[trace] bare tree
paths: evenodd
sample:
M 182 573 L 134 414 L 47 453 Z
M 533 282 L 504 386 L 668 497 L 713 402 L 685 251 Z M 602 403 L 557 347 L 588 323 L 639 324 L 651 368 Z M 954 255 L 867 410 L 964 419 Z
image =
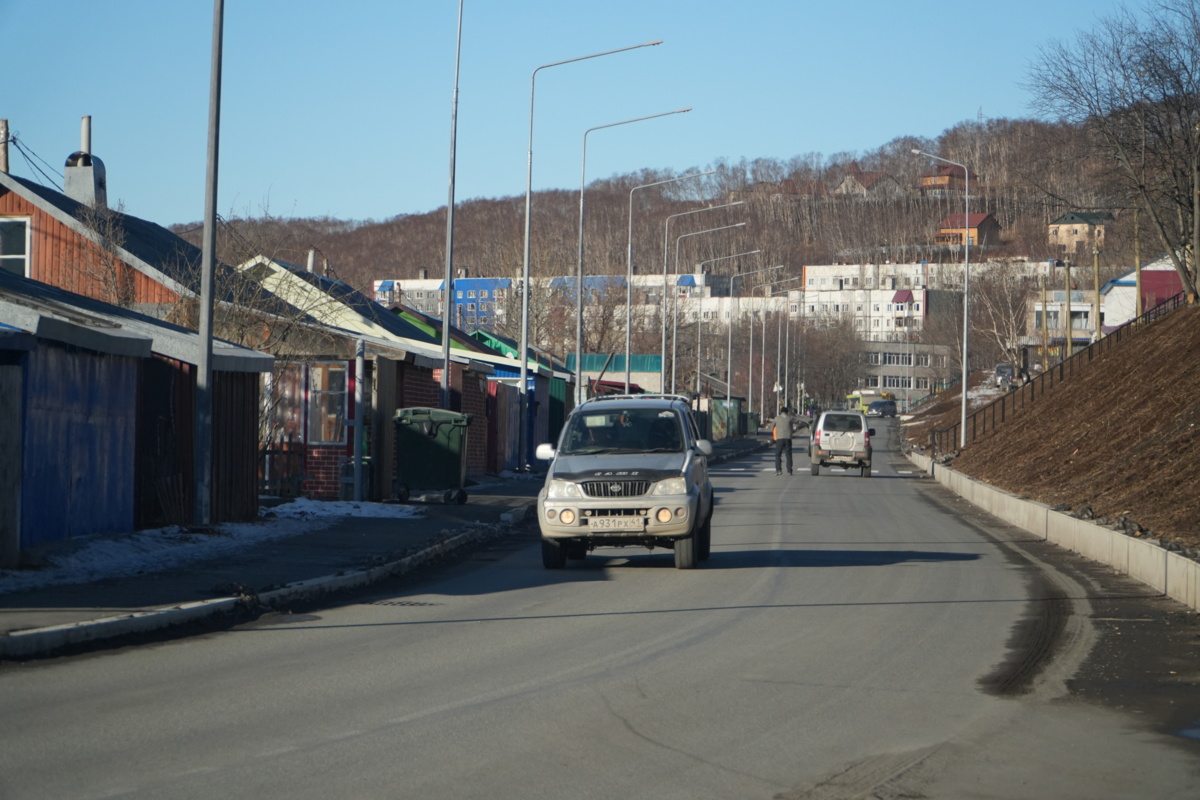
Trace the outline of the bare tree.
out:
M 113 209 L 106 206 L 81 206 L 75 217 L 90 231 L 90 241 L 70 250 L 65 266 L 72 274 L 68 288 L 124 308 L 132 307 L 135 299 L 133 281 L 121 255 L 127 237 L 122 223 L 123 206 Z
M 1196 244 L 1200 239 L 1200 7 L 1195 0 L 1165 0 L 1150 7 L 1141 18 L 1127 9 L 1100 21 L 1093 30 L 1079 34 L 1074 43 L 1055 42 L 1046 46 L 1031 72 L 1030 86 L 1041 110 L 1081 126 L 1091 135 L 1093 149 L 1113 160 L 1130 197 L 1149 218 L 1192 300 L 1197 290 Z

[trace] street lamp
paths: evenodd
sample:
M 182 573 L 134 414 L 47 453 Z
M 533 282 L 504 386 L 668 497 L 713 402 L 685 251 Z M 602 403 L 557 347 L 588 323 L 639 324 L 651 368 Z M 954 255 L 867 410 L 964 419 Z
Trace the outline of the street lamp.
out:
M 668 254 L 669 230 L 671 220 L 678 217 L 737 206 L 744 205 L 744 201 L 735 201 L 735 202 L 692 210 L 671 215 L 666 218 L 664 225 L 663 254 L 663 288 L 661 316 L 663 323 L 660 354 L 660 385 L 665 391 L 666 383 L 666 345 L 667 337 L 665 321 L 667 310 L 667 297 L 669 290 Z M 678 259 L 676 257 L 676 268 Z
M 518 469 L 527 469 L 526 434 L 528 400 L 527 395 L 529 331 L 530 259 L 530 221 L 531 213 L 534 101 L 536 77 L 540 70 L 626 51 L 661 44 L 662 39 L 542 65 L 533 70 L 531 77 L 526 195 L 525 203 L 523 261 L 522 278 L 523 282 L 522 309 L 518 391 L 519 403 L 519 416 Z
M 631 366 L 630 362 L 631 358 L 632 292 L 632 233 L 633 203 L 634 193 L 638 190 L 678 182 L 683 180 L 715 174 L 715 169 L 703 172 L 690 174 L 634 187 L 630 191 L 628 232 L 627 237 L 627 293 L 626 316 L 625 383 L 625 393 L 629 394 Z M 665 309 L 664 311 L 664 337 L 665 335 Z M 664 387 L 660 377 L 660 389 Z M 660 376 L 663 369 L 660 364 Z M 664 310 L 665 308 L 665 293 L 664 295 Z
M 576 377 L 578 402 L 582 402 L 585 397 L 582 381 L 583 290 L 584 256 L 584 206 L 586 171 L 587 136 L 594 131 L 690 111 L 690 107 L 593 127 L 585 131 L 583 138 L 581 164 L 581 182 L 579 212 L 578 253 L 576 295 L 577 316 L 576 323 Z
M 675 258 L 675 270 L 678 275 L 679 248 L 682 239 L 694 236 L 736 228 L 745 227 L 747 223 L 742 222 L 734 224 L 704 230 L 681 235 L 676 239 Z M 675 383 L 675 368 L 677 344 L 678 300 L 676 297 L 674 305 L 675 311 L 673 324 L 675 328 L 673 332 L 672 375 L 672 394 L 676 392 Z
M 700 394 L 700 360 L 702 315 L 698 315 L 697 322 L 697 398 Z M 761 254 L 761 249 L 719 257 L 702 262 L 698 264 L 703 274 L 703 268 L 706 264 L 752 255 Z M 727 401 L 731 396 L 731 381 L 728 372 L 731 368 L 731 360 L 727 352 L 727 373 L 726 377 Z M 729 332 L 731 338 L 732 324 L 732 311 L 730 311 Z M 730 305 L 732 310 L 732 281 L 731 278 Z
M 747 409 L 753 409 L 753 386 L 752 377 L 753 355 L 753 309 L 751 319 L 750 344 L 749 361 L 747 369 L 748 396 L 747 401 Z M 731 277 L 731 305 L 734 294 L 733 287 L 733 281 L 752 275 L 764 272 L 773 271 L 782 268 L 786 265 L 779 265 L 772 267 L 768 267 L 745 273 L 737 273 Z M 729 339 L 727 349 L 731 362 L 732 344 L 732 326 L 733 314 L 731 309 L 729 333 Z M 731 379 L 731 363 L 727 367 Z M 739 299 L 739 313 L 740 311 L 740 297 Z
M 962 168 L 964 176 L 964 232 L 963 236 L 964 246 L 964 287 L 962 353 L 962 395 L 960 429 L 960 449 L 966 449 L 966 424 L 968 404 L 968 348 L 969 326 L 969 258 L 970 236 L 969 211 L 969 170 L 966 165 L 913 148 L 912 153 Z

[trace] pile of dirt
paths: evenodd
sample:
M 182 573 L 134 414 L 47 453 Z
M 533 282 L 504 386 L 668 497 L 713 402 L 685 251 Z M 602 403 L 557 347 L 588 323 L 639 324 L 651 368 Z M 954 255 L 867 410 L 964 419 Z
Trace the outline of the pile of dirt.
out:
M 1200 390 L 1200 308 L 1186 307 L 1169 314 L 1094 361 L 983 438 L 969 444 L 949 466 L 983 482 L 1021 496 L 1152 539 L 1196 557 L 1200 552 Z M 920 410 L 904 428 L 904 440 L 914 447 L 928 446 L 930 431 L 951 427 L 961 417 L 961 395 L 956 388 Z M 987 377 L 981 374 L 972 380 L 971 400 Z

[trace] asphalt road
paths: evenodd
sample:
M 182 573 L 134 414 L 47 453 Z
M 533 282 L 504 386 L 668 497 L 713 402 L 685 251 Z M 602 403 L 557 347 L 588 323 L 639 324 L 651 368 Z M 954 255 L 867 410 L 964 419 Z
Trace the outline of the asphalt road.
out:
M 9 668 L 0 673 L 0 798 L 208 797 L 301 798 L 805 798 L 898 797 L 1096 798 L 1195 797 L 1200 754 L 1195 742 L 1158 732 L 1142 716 L 1069 694 L 1106 639 L 1087 598 L 1096 592 L 1084 573 L 1050 567 L 1050 555 L 1011 540 L 1016 534 L 969 514 L 889 452 L 888 425 L 880 423 L 874 478 L 829 469 L 812 478 L 799 446 L 795 476 L 776 477 L 768 454 L 713 467 L 718 494 L 711 559 L 695 571 L 675 571 L 670 551 L 608 550 L 556 572 L 543 570 L 533 530 L 416 580 L 376 589 L 334 607 L 263 618 L 231 632 Z

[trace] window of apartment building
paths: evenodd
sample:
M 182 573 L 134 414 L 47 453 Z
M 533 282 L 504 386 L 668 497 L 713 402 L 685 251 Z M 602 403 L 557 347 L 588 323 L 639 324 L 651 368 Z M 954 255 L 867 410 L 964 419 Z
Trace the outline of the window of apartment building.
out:
M 855 287 L 859 286 L 859 278 L 857 277 L 852 277 L 851 280 L 851 285 Z
M 865 287 L 872 287 L 874 284 L 874 280 L 873 276 L 868 276 L 865 280 Z
M 919 353 L 915 355 L 915 366 L 928 367 L 930 362 L 929 354 L 925 353 Z
M 947 364 L 947 357 L 943 355 L 938 355 L 933 358 L 935 368 L 942 369 L 946 368 Z
M 861 303 L 856 306 L 856 311 L 861 313 L 862 312 L 864 307 Z
M 493 298 L 496 300 L 503 300 L 505 296 L 505 293 L 503 289 L 496 289 L 493 294 Z
M 457 299 L 463 299 L 464 295 L 463 291 L 462 290 L 458 290 L 456 294 L 457 294 Z
M 884 378 L 884 387 L 902 389 L 911 388 L 911 380 L 909 376 L 905 375 L 886 375 Z
M 346 409 L 348 380 L 346 364 L 337 363 L 316 363 L 309 368 L 309 442 L 320 444 L 339 444 L 346 442 Z
M 856 319 L 855 322 L 855 326 L 854 326 L 856 330 L 861 330 L 862 328 L 862 320 L 860 319 Z
M 467 311 L 470 312 L 474 312 L 476 309 L 476 304 L 474 303 L 468 303 L 467 306 Z
M 808 280 L 808 285 L 813 286 L 817 285 L 816 284 L 816 279 L 811 277 Z
M 876 313 L 880 311 L 880 304 L 876 303 L 874 304 L 873 305 L 873 309 Z
M 926 377 L 919 376 L 915 378 L 915 388 L 929 390 L 929 379 L 930 378 Z
M 469 290 L 467 293 L 467 297 L 473 300 L 476 296 L 476 292 L 473 290 Z
M 825 313 L 829 311 L 829 304 L 825 303 L 826 304 L 821 304 L 821 310 L 824 314 Z
M 799 313 L 799 304 L 789 304 L 789 313 Z
M 475 316 L 468 316 L 467 319 L 467 323 L 470 324 L 476 324 L 477 320 Z
M 866 388 L 879 388 L 879 380 L 877 375 L 868 375 L 866 379 Z
M 484 289 L 486 290 L 481 290 L 479 293 L 479 297 L 482 299 L 486 299 L 488 296 L 488 290 Z
M 872 327 L 876 328 L 880 327 L 880 321 L 879 319 L 875 319 L 874 318 Z
M 867 353 L 866 354 L 866 360 L 869 365 L 878 365 L 880 360 L 880 353 L 872 351 Z
M 29 218 L 0 218 L 0 269 L 4 270 L 23 277 L 28 276 L 28 264 L 30 229 Z
M 807 311 L 808 309 L 808 313 L 815 313 L 816 311 L 816 306 L 814 305 L 809 305 Z
M 1059 324 L 1059 313 L 1056 309 L 1046 312 L 1047 323 L 1046 328 L 1057 329 Z M 1042 327 L 1043 310 L 1035 310 L 1035 327 L 1040 330 Z

